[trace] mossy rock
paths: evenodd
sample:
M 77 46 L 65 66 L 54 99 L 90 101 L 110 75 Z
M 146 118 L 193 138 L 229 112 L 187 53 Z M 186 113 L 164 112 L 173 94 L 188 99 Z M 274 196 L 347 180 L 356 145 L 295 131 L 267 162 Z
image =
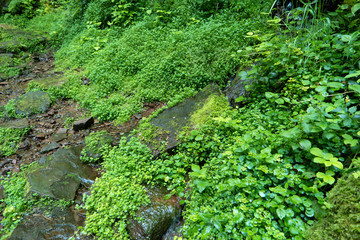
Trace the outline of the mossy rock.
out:
M 307 235 L 306 239 L 311 240 L 336 239 L 360 239 L 360 183 L 359 179 L 355 179 L 353 175 L 349 174 L 340 178 L 332 190 L 328 194 L 325 200 L 332 205 L 331 209 L 326 210 L 326 213 L 307 231 L 306 235 Z
M 51 103 L 50 95 L 48 93 L 40 91 L 35 91 L 37 92 L 29 92 L 23 95 L 18 97 L 15 101 L 15 110 L 16 114 L 21 115 L 26 115 L 26 116 L 37 113 L 42 112 L 46 112 L 46 110 L 50 107 Z
M 43 34 L 32 31 L 21 30 L 16 28 L 17 27 L 1 24 L 0 25 L 0 53 L 17 53 L 25 50 L 29 50 L 42 44 L 47 41 L 46 37 L 41 35 Z
M 80 157 L 80 149 L 76 148 L 69 149 L 61 149 L 48 157 L 40 159 L 39 163 L 39 167 L 30 170 L 27 174 L 27 184 L 28 186 L 27 193 L 36 193 L 57 199 L 62 199 L 70 201 L 74 199 L 75 195 L 80 183 L 87 184 L 93 180 L 96 175 L 89 166 L 82 164 Z
M 145 206 L 143 206 L 135 213 L 135 217 L 131 218 L 127 228 L 131 239 L 146 239 L 153 240 L 162 239 L 162 237 L 168 230 L 172 224 L 180 214 L 181 207 L 179 203 L 180 199 L 175 196 L 165 200 L 165 196 L 171 193 L 164 188 L 156 187 L 147 187 L 146 190 L 149 197 L 151 203 Z M 136 219 L 142 219 L 140 220 L 134 220 Z
M 166 109 L 144 126 L 140 126 L 139 129 L 142 129 L 138 135 L 141 141 L 148 146 L 152 150 L 154 155 L 158 155 L 161 150 L 170 150 L 177 146 L 179 136 L 183 133 L 188 133 L 196 127 L 204 124 L 212 117 L 219 115 L 229 107 L 229 105 L 225 97 L 220 92 L 218 85 L 214 84 L 210 84 L 196 95 L 186 99 L 184 101 L 173 107 Z

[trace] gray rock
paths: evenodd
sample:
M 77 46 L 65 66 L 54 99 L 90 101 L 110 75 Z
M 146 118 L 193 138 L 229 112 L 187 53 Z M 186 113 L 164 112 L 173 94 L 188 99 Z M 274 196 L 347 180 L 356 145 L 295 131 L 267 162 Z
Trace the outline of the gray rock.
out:
M 74 234 L 79 226 L 84 226 L 85 221 L 85 217 L 74 210 L 66 209 L 55 208 L 50 211 L 50 215 L 45 209 L 42 209 L 38 212 L 25 216 L 23 220 L 17 226 L 8 239 L 15 240 L 52 240 L 69 239 L 74 236 Z M 86 236 L 81 236 L 81 238 L 74 238 L 85 240 L 92 239 L 94 238 Z
M 9 128 L 18 129 L 22 129 L 30 127 L 29 121 L 26 119 L 19 119 L 17 120 L 10 121 L 0 124 L 1 129 L 2 128 Z
M 93 117 L 89 117 L 89 118 L 79 120 L 73 124 L 73 130 L 77 131 L 89 128 L 93 123 L 94 125 L 94 119 Z
M 39 161 L 40 167 L 27 173 L 27 179 L 29 186 L 28 193 L 33 192 L 43 195 L 58 199 L 73 200 L 80 183 L 87 184 L 91 184 L 96 177 L 96 173 L 94 173 L 90 167 L 83 164 L 80 159 L 80 149 L 76 148 L 69 149 L 61 149 L 56 152 L 47 158 L 43 158 Z
M 193 97 L 185 99 L 184 101 L 171 108 L 166 109 L 157 116 L 156 118 L 152 119 L 150 123 L 154 126 L 159 128 L 162 134 L 158 135 L 156 139 L 152 139 L 152 142 L 157 142 L 155 143 L 146 143 L 150 149 L 152 149 L 154 156 L 158 155 L 160 151 L 156 147 L 156 143 L 165 141 L 166 143 L 166 150 L 170 150 L 178 145 L 178 140 L 179 134 L 183 131 L 188 127 L 187 131 L 191 131 L 192 129 L 190 120 L 191 116 L 197 109 L 201 108 L 206 101 L 211 95 L 215 94 L 220 96 L 221 94 L 219 88 L 216 84 L 209 85 Z
M 50 143 L 46 145 L 41 149 L 40 153 L 47 153 L 53 150 L 60 148 L 60 145 L 58 143 L 54 142 L 53 142 L 51 143 Z
M 251 80 L 246 77 L 246 72 L 242 71 L 243 74 L 239 74 L 235 76 L 235 77 L 225 91 L 225 95 L 227 96 L 229 102 L 232 107 L 240 106 L 241 104 L 241 100 L 240 102 L 236 102 L 236 101 L 239 97 L 243 97 L 245 101 L 245 99 L 249 92 L 246 87 L 248 85 L 252 85 L 254 81 L 255 80 Z
M 43 112 L 44 112 L 49 108 L 51 104 L 51 100 L 49 94 L 45 92 L 39 91 L 35 91 L 37 92 L 29 92 L 23 95 L 18 97 L 15 101 L 15 110 L 16 114 L 29 115 L 36 113 Z
M 152 187 L 147 189 L 147 193 L 151 201 L 149 205 L 143 207 L 136 213 L 134 218 L 130 219 L 130 223 L 128 224 L 127 229 L 132 240 L 133 239 L 141 240 L 144 239 L 151 240 L 155 240 L 162 239 L 162 237 L 168 230 L 173 223 L 174 223 L 181 212 L 181 208 L 179 204 L 179 198 L 174 196 L 169 199 L 165 200 L 164 198 L 169 192 L 163 188 L 158 188 Z M 144 219 L 140 221 L 134 220 L 139 218 Z

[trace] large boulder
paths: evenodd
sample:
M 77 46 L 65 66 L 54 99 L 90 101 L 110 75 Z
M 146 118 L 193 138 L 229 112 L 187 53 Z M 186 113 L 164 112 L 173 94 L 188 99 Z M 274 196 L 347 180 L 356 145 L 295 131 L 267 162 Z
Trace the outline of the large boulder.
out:
M 96 177 L 96 173 L 88 166 L 84 165 L 80 159 L 80 149 L 75 147 L 68 149 L 61 149 L 47 157 L 40 159 L 39 163 L 39 167 L 27 173 L 28 193 L 36 193 L 57 199 L 73 200 L 80 185 L 80 183 L 90 185 Z
M 41 91 L 36 91 L 34 92 L 29 92 L 23 95 L 18 97 L 15 101 L 15 110 L 16 114 L 23 115 L 29 115 L 41 112 L 45 112 L 49 108 L 51 104 L 51 100 L 49 94 L 45 92 Z
M 221 94 L 219 87 L 215 84 L 210 84 L 196 95 L 187 99 L 173 107 L 165 109 L 148 123 L 148 126 L 143 127 L 145 131 L 139 133 L 138 136 L 153 152 L 156 157 L 162 150 L 170 150 L 177 146 L 179 142 L 178 139 L 179 135 L 183 133 L 187 133 L 199 125 L 205 123 L 204 119 L 206 119 L 214 115 L 215 112 L 223 111 L 225 109 L 219 109 L 228 107 L 228 104 L 225 99 Z M 138 128 L 141 129 L 142 125 Z
M 76 231 L 79 226 L 84 226 L 85 221 L 85 217 L 81 214 L 75 211 L 70 209 L 65 209 L 55 208 L 50 211 L 42 210 L 38 212 L 25 216 L 23 220 L 17 226 L 8 239 L 15 240 L 52 240 L 69 239 L 75 236 Z M 79 239 L 86 240 L 94 238 L 89 237 L 81 236 L 81 238 L 73 238 L 75 239 Z
M 144 239 L 149 240 L 160 240 L 170 227 L 177 219 L 181 212 L 181 208 L 179 202 L 179 197 L 173 196 L 169 199 L 165 199 L 165 196 L 170 193 L 166 189 L 162 188 L 154 187 L 147 187 L 147 194 L 149 197 L 151 202 L 149 205 L 141 207 L 141 209 L 137 211 L 134 218 L 131 218 L 130 223 L 127 227 L 129 234 L 132 239 L 140 240 Z M 134 220 L 139 218 L 143 220 Z

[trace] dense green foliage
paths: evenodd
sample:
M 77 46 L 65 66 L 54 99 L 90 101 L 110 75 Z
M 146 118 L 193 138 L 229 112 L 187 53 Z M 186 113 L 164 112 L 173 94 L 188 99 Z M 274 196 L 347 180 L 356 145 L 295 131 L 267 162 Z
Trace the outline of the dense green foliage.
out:
M 182 231 L 185 239 L 303 239 L 307 236 L 323 236 L 348 238 L 357 233 L 358 195 L 353 191 L 342 208 L 331 208 L 348 189 L 355 187 L 354 178 L 358 177 L 358 172 L 339 181 L 339 185 L 326 195 L 343 171 L 351 165 L 357 165 L 355 159 L 359 151 L 360 39 L 359 23 L 360 5 L 359 1 L 347 1 L 334 12 L 322 13 L 324 1 L 300 4 L 280 18 L 261 17 L 260 12 L 269 12 L 270 5 L 245 1 L 209 0 L 153 1 L 75 1 L 59 3 L 58 10 L 37 16 L 28 22 L 27 28 L 39 29 L 44 25 L 55 42 L 62 36 L 62 44 L 56 55 L 57 68 L 64 70 L 68 80 L 61 88 L 46 89 L 52 96 L 72 98 L 91 111 L 92 115 L 102 121 L 114 120 L 117 124 L 129 120 L 131 115 L 142 111 L 144 102 L 165 101 L 171 106 L 212 82 L 224 87 L 231 76 L 237 75 L 253 81 L 246 89 L 251 93 L 238 99 L 242 107 L 230 110 L 221 97 L 210 97 L 203 110 L 194 113 L 192 123 L 198 127 L 182 139 L 182 143 L 171 155 L 165 154 L 154 160 L 149 149 L 141 144 L 160 134 L 156 129 L 150 128 L 146 119 L 130 140 L 122 139 L 119 146 L 99 148 L 97 154 L 102 154 L 104 174 L 92 185 L 92 194 L 86 197 L 83 208 L 87 210 L 87 222 L 84 231 L 101 239 L 128 239 L 126 226 L 130 218 L 140 206 L 149 202 L 144 187 L 149 184 L 165 185 L 181 198 L 186 207 L 183 216 L 185 221 Z M 93 133 L 85 141 L 94 148 L 103 133 Z M 203 116 L 207 108 L 215 108 L 217 114 L 204 120 Z M 24 13 L 28 17 L 32 17 L 24 9 L 31 8 L 24 5 L 12 14 Z M 339 235 L 344 224 L 352 226 Z M 349 218 L 344 216 L 350 209 L 353 215 Z M 83 158 L 91 163 L 97 159 Z M 316 215 L 320 208 L 325 214 Z M 60 16 L 51 22 L 51 16 Z M 32 2 L 21 0 L 13 3 Z M 30 85 L 32 90 L 40 86 Z
M 121 140 L 120 144 L 104 154 L 103 159 L 104 159 L 103 166 L 106 171 L 93 185 L 91 195 L 85 198 L 85 204 L 84 208 L 88 211 L 86 224 L 84 232 L 94 234 L 100 239 L 127 239 L 128 235 L 126 231 L 126 225 L 129 220 L 128 218 L 129 214 L 133 216 L 135 211 L 142 205 L 150 202 L 145 192 L 145 187 L 141 184 L 148 183 L 152 178 L 150 172 L 149 165 L 152 160 L 152 156 L 150 150 L 145 146 L 141 144 L 134 138 L 130 139 L 129 143 L 125 138 Z
M 17 150 L 21 141 L 21 138 L 26 134 L 27 134 L 30 129 L 29 128 L 23 129 L 18 129 L 4 128 L 0 127 L 0 156 L 4 156 L 7 157 L 15 153 Z

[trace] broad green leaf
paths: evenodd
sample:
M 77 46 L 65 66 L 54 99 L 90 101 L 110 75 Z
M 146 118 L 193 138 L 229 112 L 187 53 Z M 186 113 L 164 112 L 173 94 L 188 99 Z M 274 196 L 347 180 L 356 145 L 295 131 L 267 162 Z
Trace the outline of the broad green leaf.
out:
M 293 128 L 292 128 L 288 130 L 282 132 L 281 135 L 282 136 L 286 138 L 294 138 L 298 137 L 301 132 L 299 128 L 295 127 Z
M 326 85 L 329 87 L 337 89 L 339 89 L 343 87 L 343 84 L 338 82 L 328 82 Z
M 311 146 L 312 146 L 310 141 L 305 139 L 304 139 L 300 141 L 300 145 L 302 148 L 302 149 L 306 150 L 310 150 Z
M 298 196 L 296 195 L 294 195 L 290 197 L 289 200 L 294 204 L 298 204 L 302 203 L 302 199 Z
M 346 34 L 342 35 L 340 40 L 344 42 L 350 42 L 351 40 L 351 35 L 347 35 Z
M 316 175 L 317 177 L 322 179 L 326 176 L 325 173 L 321 172 L 317 172 Z
M 335 161 L 337 162 L 331 162 L 331 166 L 332 165 L 340 169 L 343 169 L 343 164 L 339 161 Z
M 280 105 L 283 104 L 284 104 L 284 100 L 281 98 L 279 98 L 275 100 L 276 103 Z
M 357 107 L 356 106 L 352 106 L 354 107 L 349 108 L 349 112 L 352 114 L 356 112 L 357 111 Z
M 210 183 L 206 181 L 199 180 L 195 180 L 194 183 L 197 187 L 200 193 L 204 191 L 206 188 L 207 187 L 211 186 L 211 183 Z
M 335 182 L 335 179 L 331 176 L 325 175 L 323 179 L 323 181 L 331 185 Z
M 322 159 L 324 158 L 319 157 L 315 157 L 314 160 L 315 163 L 323 163 L 327 160 Z
M 356 71 L 356 72 L 346 75 L 345 78 L 349 78 L 356 77 L 360 75 L 360 71 Z M 350 87 L 353 85 L 348 86 Z
M 195 141 L 199 141 L 203 140 L 203 135 L 198 135 L 197 137 L 196 135 Z
M 316 148 L 312 148 L 310 149 L 310 153 L 311 153 L 316 156 L 321 157 L 323 157 L 323 151 L 321 149 L 314 147 Z
M 285 218 L 286 214 L 286 212 L 284 208 L 278 208 L 276 211 L 277 214 L 280 219 L 281 219 Z
M 191 166 L 192 171 L 196 172 L 199 171 L 200 171 L 200 166 L 193 164 Z
M 351 9 L 352 14 L 355 15 L 355 14 L 360 8 L 360 3 L 358 3 L 354 5 Z
M 360 85 L 356 84 L 351 84 L 353 85 L 349 85 L 349 89 L 355 91 L 355 92 L 360 94 Z

